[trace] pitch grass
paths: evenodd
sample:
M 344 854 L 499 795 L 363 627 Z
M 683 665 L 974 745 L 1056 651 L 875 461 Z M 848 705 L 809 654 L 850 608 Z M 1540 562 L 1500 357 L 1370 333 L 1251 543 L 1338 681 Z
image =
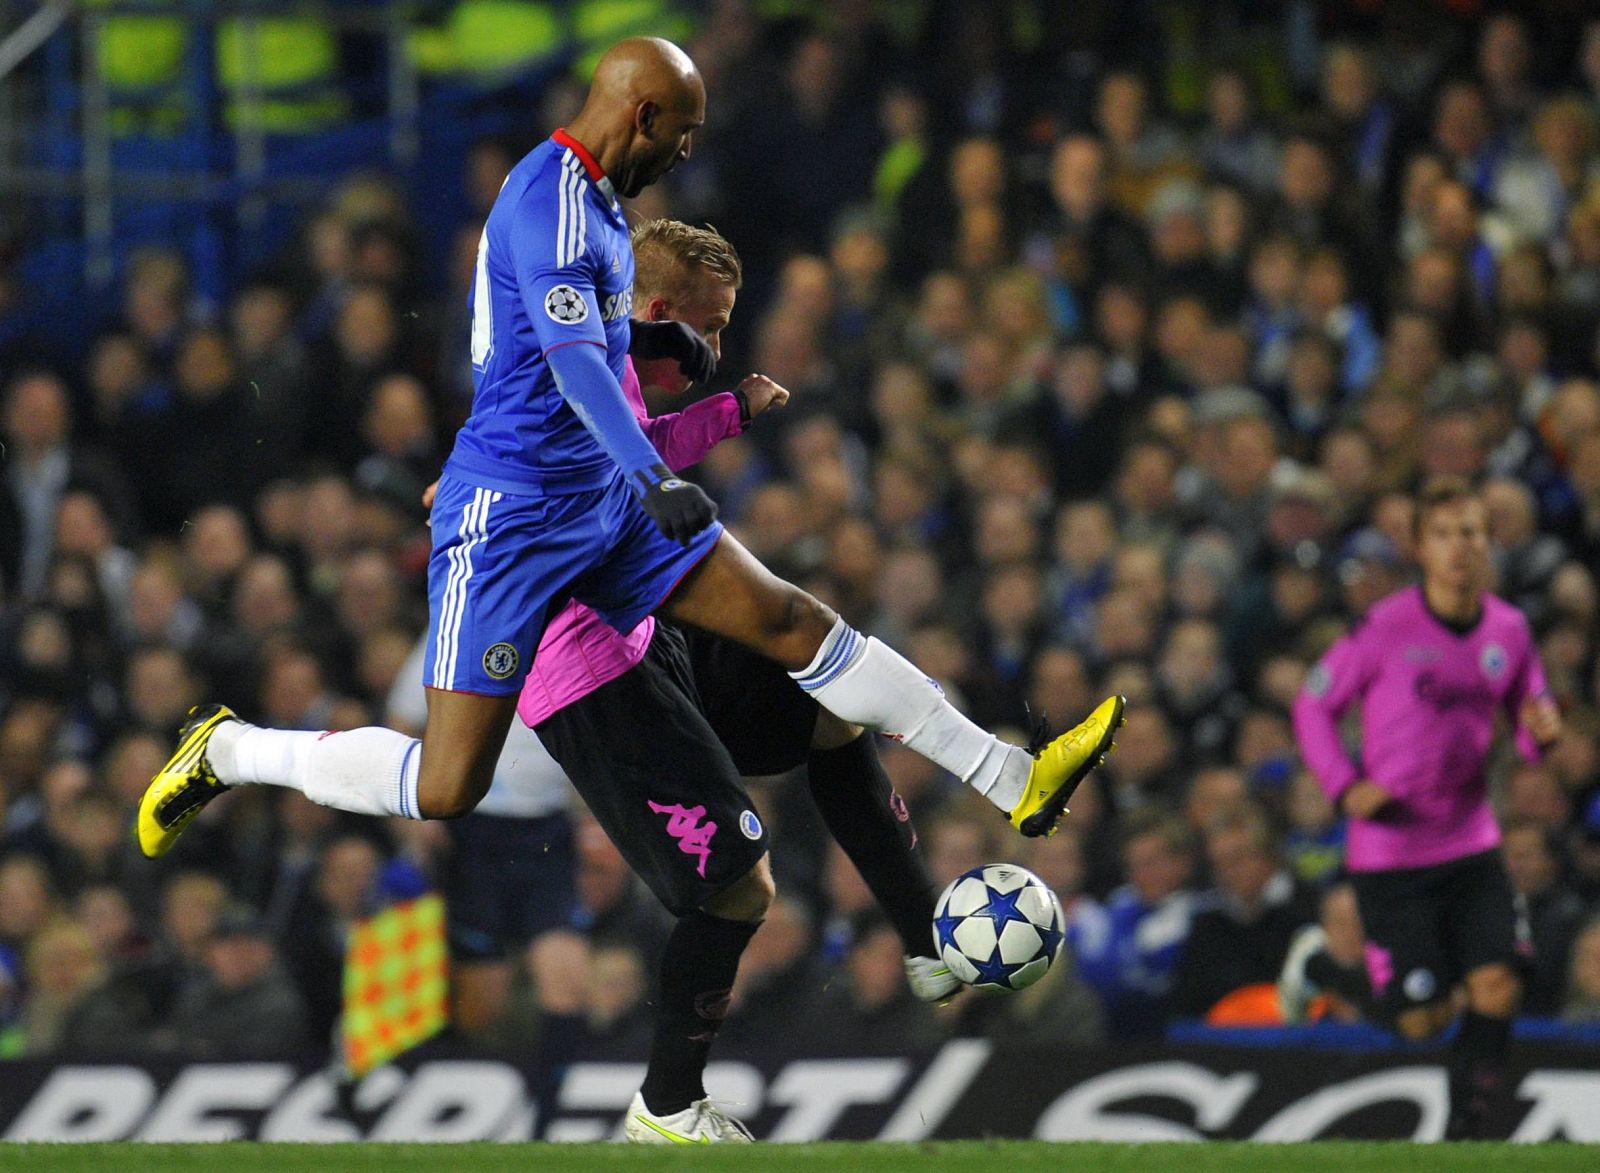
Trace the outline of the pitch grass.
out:
M 844 1171 L 928 1173 L 932 1171 L 1027 1173 L 1104 1173 L 1121 1170 L 1248 1171 L 1283 1173 L 1395 1170 L 1424 1173 L 1435 1170 L 1593 1170 L 1600 1164 L 1600 1149 L 1582 1145 L 1437 1144 L 1417 1145 L 1400 1142 L 1307 1142 L 1274 1145 L 1212 1142 L 1195 1144 L 1052 1143 L 1021 1141 L 975 1141 L 914 1144 L 827 1143 L 823 1144 L 650 1148 L 617 1145 L 221 1144 L 0 1145 L 0 1169 L 114 1173 L 194 1171 L 326 1173 L 428 1170 L 432 1173 L 469 1173 L 526 1169 L 543 1173 L 627 1173 L 634 1170 Z

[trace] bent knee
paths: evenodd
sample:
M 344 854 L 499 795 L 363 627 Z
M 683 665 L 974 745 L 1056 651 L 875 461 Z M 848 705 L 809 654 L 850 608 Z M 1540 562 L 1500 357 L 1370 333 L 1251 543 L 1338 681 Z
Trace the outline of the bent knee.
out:
M 481 780 L 470 774 L 446 776 L 422 774 L 418 779 L 417 806 L 422 818 L 432 820 L 448 820 L 460 818 L 472 812 L 484 796 L 493 777 Z
M 762 921 L 776 897 L 776 888 L 768 858 L 764 855 L 758 864 L 732 885 L 705 902 L 703 911 L 724 919 L 751 922 Z

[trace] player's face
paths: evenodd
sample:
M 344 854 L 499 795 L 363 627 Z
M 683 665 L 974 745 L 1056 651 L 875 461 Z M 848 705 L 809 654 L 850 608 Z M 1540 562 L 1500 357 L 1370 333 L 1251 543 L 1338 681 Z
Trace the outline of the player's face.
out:
M 1429 510 L 1422 523 L 1417 545 L 1417 558 L 1427 584 L 1447 590 L 1485 589 L 1489 578 L 1489 543 L 1485 510 L 1481 502 L 1474 498 L 1439 505 Z
M 637 144 L 625 175 L 617 185 L 622 196 L 631 198 L 672 170 L 677 164 L 690 158 L 693 134 L 705 120 L 705 99 L 703 89 L 697 86 L 680 95 L 675 105 L 647 103 L 639 111 Z
M 650 321 L 675 320 L 690 326 L 704 338 L 721 361 L 720 336 L 729 323 L 736 299 L 736 289 L 718 281 L 705 280 L 695 283 L 689 296 L 680 303 L 670 303 L 660 298 L 652 298 L 644 308 L 643 318 Z M 691 382 L 683 377 L 675 361 L 668 359 L 634 364 L 641 384 L 671 394 L 681 394 L 689 388 Z

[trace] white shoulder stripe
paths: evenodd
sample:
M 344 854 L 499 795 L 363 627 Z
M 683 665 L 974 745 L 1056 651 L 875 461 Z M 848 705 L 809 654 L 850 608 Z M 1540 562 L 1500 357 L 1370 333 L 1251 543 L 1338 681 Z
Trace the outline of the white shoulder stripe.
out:
M 583 191 L 583 175 L 580 162 L 572 155 L 567 164 L 570 174 L 568 182 L 569 197 L 571 204 L 569 212 L 570 236 L 566 260 L 569 264 L 584 252 L 584 233 L 585 219 Z
M 558 269 L 565 265 L 564 255 L 567 230 L 568 212 L 566 193 L 567 172 L 564 165 L 558 177 L 558 211 L 555 247 L 555 264 Z

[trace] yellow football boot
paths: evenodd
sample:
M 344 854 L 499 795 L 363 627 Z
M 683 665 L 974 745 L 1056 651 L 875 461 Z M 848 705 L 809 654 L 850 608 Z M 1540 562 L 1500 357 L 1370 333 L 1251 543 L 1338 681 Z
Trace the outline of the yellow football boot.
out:
M 136 823 L 137 836 L 142 854 L 154 860 L 164 855 L 205 805 L 226 790 L 207 762 L 205 750 L 213 732 L 223 721 L 237 719 L 234 713 L 225 706 L 214 704 L 193 708 L 179 732 L 179 746 L 164 767 L 154 775 L 141 800 Z
M 1035 837 L 1053 834 L 1072 794 L 1090 771 L 1103 762 L 1114 745 L 1114 733 L 1124 722 L 1125 698 L 1117 694 L 1105 700 L 1080 724 L 1046 744 L 1036 754 L 1022 798 L 1010 812 L 1009 820 L 1024 836 Z

